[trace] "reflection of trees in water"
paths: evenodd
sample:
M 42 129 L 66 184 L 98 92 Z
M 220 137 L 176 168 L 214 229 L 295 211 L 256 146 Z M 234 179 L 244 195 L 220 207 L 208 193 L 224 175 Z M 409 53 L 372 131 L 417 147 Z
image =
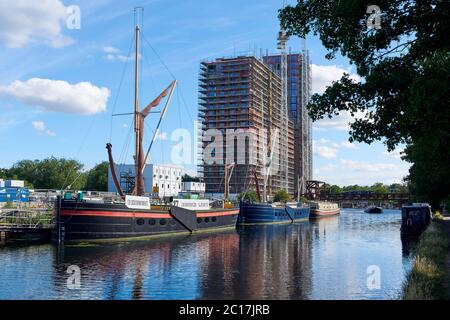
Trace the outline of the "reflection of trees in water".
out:
M 401 236 L 400 234 L 402 245 L 402 255 L 405 259 L 406 258 L 410 257 L 411 252 L 416 246 L 418 242 L 419 236 L 420 238 L 420 233 L 415 233 L 401 232 Z

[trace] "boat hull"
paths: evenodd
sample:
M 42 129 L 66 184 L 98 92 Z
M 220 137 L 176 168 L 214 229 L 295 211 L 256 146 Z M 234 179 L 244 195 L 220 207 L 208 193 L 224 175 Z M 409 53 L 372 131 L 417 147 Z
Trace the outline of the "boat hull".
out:
M 304 220 L 309 218 L 310 212 L 310 207 L 293 207 L 289 206 L 281 207 L 273 207 L 269 204 L 251 204 L 242 203 L 240 207 L 240 212 L 238 220 L 238 224 L 249 224 L 272 223 L 287 223 Z
M 187 223 L 175 215 L 170 209 L 164 210 L 132 210 L 121 204 L 99 204 L 68 202 L 62 201 L 59 211 L 59 229 L 57 225 L 53 231 L 53 239 L 68 242 L 121 240 L 145 238 L 160 236 L 182 234 L 189 234 L 194 232 L 211 231 L 218 229 L 231 228 L 235 227 L 239 211 L 239 208 L 229 209 L 216 209 L 197 211 L 185 211 L 195 216 L 191 218 L 192 223 Z
M 311 209 L 310 216 L 310 217 L 314 218 L 321 217 L 332 216 L 340 214 L 340 210 L 338 207 L 337 209 L 329 210 L 315 209 Z
M 379 214 L 383 213 L 383 209 L 378 207 L 373 207 L 375 208 L 368 208 L 365 210 L 363 211 L 366 213 L 375 214 Z

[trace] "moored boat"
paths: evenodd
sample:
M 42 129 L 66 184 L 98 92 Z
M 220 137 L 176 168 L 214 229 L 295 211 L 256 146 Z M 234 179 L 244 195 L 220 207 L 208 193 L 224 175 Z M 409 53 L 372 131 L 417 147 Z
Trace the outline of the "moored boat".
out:
M 299 202 L 277 203 L 259 203 L 241 202 L 240 207 L 240 211 L 238 221 L 239 224 L 275 223 L 287 223 L 304 220 L 309 218 L 310 212 L 310 207 Z
M 226 209 L 205 207 L 205 200 L 190 201 L 189 206 L 198 208 L 188 209 L 176 205 L 177 200 L 166 206 L 151 206 L 148 197 L 127 197 L 126 202 L 115 202 L 72 199 L 61 199 L 55 209 L 57 223 L 53 233 L 54 240 L 69 242 L 104 240 L 131 239 L 147 238 L 153 236 L 169 235 L 187 233 L 193 233 L 215 229 L 234 228 L 238 217 L 239 209 L 235 208 Z
M 380 214 L 383 213 L 383 209 L 381 207 L 371 206 L 367 208 L 363 211 L 366 213 L 376 214 Z
M 144 108 L 140 108 L 138 99 L 139 91 L 138 81 L 139 59 L 139 44 L 140 28 L 138 22 L 140 18 L 136 16 L 135 36 L 134 75 L 135 84 L 134 93 L 134 104 L 132 112 L 112 115 L 134 115 L 134 121 L 135 145 L 134 156 L 133 176 L 124 187 L 120 182 L 116 170 L 116 165 L 113 159 L 112 144 L 107 142 L 109 165 L 109 172 L 119 195 L 119 199 L 83 199 L 82 193 L 74 197 L 66 193 L 64 199 L 57 197 L 54 213 L 56 222 L 53 231 L 53 239 L 59 242 L 123 239 L 133 239 L 152 236 L 188 233 L 225 228 L 234 228 L 240 208 L 229 208 L 224 204 L 222 208 L 211 208 L 209 200 L 189 199 L 175 199 L 166 204 L 152 206 L 150 198 L 151 190 L 145 190 L 144 173 L 153 143 L 156 141 L 160 126 L 177 84 L 177 80 L 172 81 L 169 86 Z M 146 118 L 153 113 L 159 113 L 160 117 L 146 153 L 143 146 L 145 123 Z M 165 98 L 165 105 L 160 112 L 153 110 L 160 104 Z
M 337 203 L 327 202 L 317 201 L 315 202 L 310 202 L 311 209 L 310 213 L 310 217 L 314 218 L 315 217 L 331 216 L 336 215 L 340 213 L 340 209 Z

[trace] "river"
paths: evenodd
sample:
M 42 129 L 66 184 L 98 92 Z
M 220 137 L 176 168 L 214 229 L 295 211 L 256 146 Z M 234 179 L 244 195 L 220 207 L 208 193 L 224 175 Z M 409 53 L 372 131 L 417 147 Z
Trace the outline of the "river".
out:
M 399 299 L 406 272 L 411 268 L 411 256 L 408 243 L 402 242 L 400 235 L 401 216 L 399 210 L 387 210 L 382 214 L 366 214 L 362 210 L 344 209 L 339 216 L 290 224 L 239 227 L 235 230 L 190 236 L 181 236 L 144 241 L 90 246 L 58 247 L 50 244 L 27 246 L 8 246 L 0 249 L 0 299 Z M 67 271 L 70 266 L 76 273 L 72 276 Z M 79 281 L 72 281 L 79 271 Z

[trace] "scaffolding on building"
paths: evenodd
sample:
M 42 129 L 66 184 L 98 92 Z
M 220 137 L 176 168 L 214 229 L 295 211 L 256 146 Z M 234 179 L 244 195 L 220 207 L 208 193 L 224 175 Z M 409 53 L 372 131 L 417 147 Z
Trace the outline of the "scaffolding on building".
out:
M 279 76 L 270 70 L 262 60 L 252 56 L 237 56 L 233 57 L 201 61 L 199 75 L 199 84 L 198 171 L 205 181 L 208 193 L 223 193 L 224 164 L 236 162 L 233 174 L 230 178 L 230 193 L 239 193 L 256 187 L 254 179 L 249 173 L 256 171 L 259 185 L 267 185 L 268 196 L 280 189 L 287 189 L 290 193 L 294 194 L 294 176 L 293 169 L 294 153 L 293 122 L 283 116 L 282 99 L 282 82 Z M 209 129 L 217 130 L 223 135 L 214 151 L 215 162 L 206 161 L 205 154 L 213 140 L 207 134 Z M 243 153 L 237 152 L 237 143 L 233 135 L 229 136 L 230 130 L 240 130 L 249 133 L 248 142 L 246 138 Z M 272 156 L 272 164 L 275 164 L 278 170 L 271 171 L 270 177 L 265 181 L 265 165 L 269 156 Z

